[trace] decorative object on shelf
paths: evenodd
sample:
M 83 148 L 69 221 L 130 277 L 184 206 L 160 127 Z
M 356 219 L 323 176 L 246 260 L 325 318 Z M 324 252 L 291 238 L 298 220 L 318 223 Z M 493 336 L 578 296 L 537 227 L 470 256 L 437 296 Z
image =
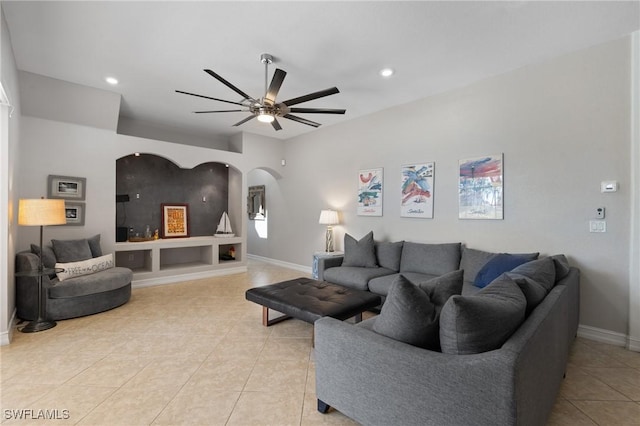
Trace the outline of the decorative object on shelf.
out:
M 339 222 L 338 212 L 334 210 L 322 210 L 320 214 L 319 220 L 319 224 L 323 225 L 327 225 L 325 247 L 325 252 L 334 252 L 333 241 L 333 233 L 332 226 L 338 224 Z
M 401 217 L 418 218 L 433 218 L 433 200 L 434 162 L 417 164 L 405 165 L 401 167 L 402 174 L 400 215 Z
M 86 199 L 86 178 L 65 176 L 49 175 L 48 178 L 48 198 L 53 199 L 64 199 L 81 201 Z
M 250 186 L 248 190 L 247 209 L 248 214 L 250 220 L 265 220 L 266 216 L 265 185 L 260 185 L 258 186 Z
M 360 170 L 358 174 L 358 195 L 357 214 L 361 216 L 382 216 L 383 212 L 383 168 Z
M 65 202 L 65 207 L 66 225 L 81 226 L 85 226 L 85 203 Z
M 487 156 L 461 160 L 459 162 L 459 219 L 503 219 L 503 154 Z
M 38 315 L 37 319 L 30 322 L 21 329 L 22 333 L 35 332 L 46 330 L 56 326 L 56 322 L 48 319 L 42 302 L 43 300 L 42 277 L 44 274 L 55 273 L 55 270 L 45 269 L 43 265 L 42 253 L 43 249 L 43 227 L 49 225 L 61 225 L 66 224 L 65 201 L 61 199 L 20 199 L 18 211 L 18 224 L 24 226 L 40 226 L 40 239 L 39 262 L 38 271 L 26 271 L 38 276 Z
M 161 204 L 162 232 L 162 238 L 174 238 L 189 237 L 188 204 L 184 203 L 171 203 L 173 204 L 166 203 Z
M 225 238 L 234 237 L 235 235 L 233 232 L 228 214 L 224 211 L 222 216 L 217 227 L 217 229 L 214 235 L 216 237 L 220 237 Z
M 156 240 L 160 239 L 159 238 L 159 230 L 157 229 L 156 228 L 153 235 L 153 239 Z

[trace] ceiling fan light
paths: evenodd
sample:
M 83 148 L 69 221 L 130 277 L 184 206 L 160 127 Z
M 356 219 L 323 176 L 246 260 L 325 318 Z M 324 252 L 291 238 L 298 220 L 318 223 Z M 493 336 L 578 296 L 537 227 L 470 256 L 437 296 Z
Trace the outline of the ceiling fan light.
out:
M 264 112 L 261 112 L 257 117 L 258 121 L 265 123 L 272 123 L 275 119 L 276 118 L 272 115 Z

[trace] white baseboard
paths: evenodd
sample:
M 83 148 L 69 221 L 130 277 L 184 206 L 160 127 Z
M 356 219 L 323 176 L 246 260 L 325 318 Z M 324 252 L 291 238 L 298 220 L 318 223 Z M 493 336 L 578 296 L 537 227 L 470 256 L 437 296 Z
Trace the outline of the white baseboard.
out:
M 628 336 L 624 334 L 589 326 L 579 324 L 577 334 L 580 337 L 600 342 L 618 346 L 626 347 L 628 340 Z
M 286 268 L 300 271 L 306 273 L 311 274 L 312 270 L 311 266 L 306 266 L 278 260 L 251 254 L 247 254 L 248 258 L 279 266 Z
M 141 288 L 174 283 L 192 280 L 202 279 L 206 278 L 243 273 L 247 272 L 247 266 L 239 266 L 241 267 L 230 268 L 192 273 L 150 278 L 135 280 L 132 281 L 132 288 Z
M 632 351 L 639 352 L 640 352 L 640 339 L 634 338 L 630 336 L 628 338 L 628 349 Z

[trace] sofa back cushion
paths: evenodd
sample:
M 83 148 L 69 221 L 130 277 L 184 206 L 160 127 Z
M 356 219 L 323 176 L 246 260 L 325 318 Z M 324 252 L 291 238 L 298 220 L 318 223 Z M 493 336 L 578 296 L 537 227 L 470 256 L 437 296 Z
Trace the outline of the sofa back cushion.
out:
M 377 263 L 379 266 L 398 272 L 400 268 L 401 257 L 403 248 L 403 240 L 398 242 L 378 242 L 375 244 L 375 248 Z
M 416 272 L 431 275 L 439 276 L 459 269 L 461 250 L 461 243 L 428 244 L 408 242 L 404 242 L 402 253 L 400 268 L 400 272 Z
M 485 264 L 499 253 L 490 252 L 464 247 L 462 253 L 460 263 L 460 269 L 463 269 L 464 273 L 464 282 L 473 285 L 477 275 L 480 270 Z M 529 261 L 537 259 L 540 253 L 518 253 L 517 255 L 525 258 Z
M 376 259 L 375 246 L 373 236 L 373 231 L 371 231 L 359 240 L 357 240 L 348 234 L 345 234 L 344 239 L 344 258 L 342 266 L 367 267 L 377 267 Z
M 42 260 L 44 268 L 54 268 L 56 261 L 56 257 L 52 246 L 44 246 L 42 249 Z M 31 244 L 30 247 L 33 254 L 40 256 L 41 251 L 40 246 L 35 244 Z
M 440 345 L 443 353 L 463 355 L 479 353 L 497 349 L 508 339 L 524 320 L 526 308 L 526 298 L 516 283 L 504 273 L 474 296 L 453 296 L 445 303 L 440 316 Z
M 544 287 L 548 293 L 554 286 L 556 281 L 556 269 L 553 258 L 545 257 L 537 260 L 525 263 L 513 269 L 511 273 L 525 276 L 535 281 Z

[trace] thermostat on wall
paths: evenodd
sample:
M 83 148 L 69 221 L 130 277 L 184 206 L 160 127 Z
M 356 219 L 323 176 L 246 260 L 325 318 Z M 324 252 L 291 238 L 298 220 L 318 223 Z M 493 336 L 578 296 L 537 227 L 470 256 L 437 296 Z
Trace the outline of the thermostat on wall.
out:
M 616 192 L 618 188 L 618 182 L 616 181 L 602 181 L 601 184 L 601 192 Z

